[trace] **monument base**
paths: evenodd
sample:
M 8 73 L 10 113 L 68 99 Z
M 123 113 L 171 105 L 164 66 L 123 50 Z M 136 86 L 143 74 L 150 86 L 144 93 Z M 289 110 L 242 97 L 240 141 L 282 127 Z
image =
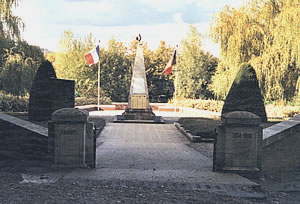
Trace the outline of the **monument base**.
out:
M 88 166 L 84 163 L 78 163 L 76 164 L 77 163 L 72 164 L 74 163 L 67 164 L 69 163 L 62 163 L 64 164 L 60 163 L 55 163 L 51 166 L 57 168 L 87 168 Z
M 245 167 L 244 168 L 242 167 L 224 167 L 222 170 L 222 172 L 227 173 L 232 173 L 239 174 L 241 176 L 245 177 L 249 179 L 253 179 L 260 178 L 261 174 L 261 173 L 260 169 L 253 167 L 251 168 L 250 166 L 249 168 Z
M 160 116 L 155 116 L 154 112 L 153 114 L 151 107 L 150 109 L 128 109 L 126 108 L 125 112 L 121 115 L 117 115 L 115 118 L 113 122 L 120 123 L 164 123 L 164 121 L 162 117 Z

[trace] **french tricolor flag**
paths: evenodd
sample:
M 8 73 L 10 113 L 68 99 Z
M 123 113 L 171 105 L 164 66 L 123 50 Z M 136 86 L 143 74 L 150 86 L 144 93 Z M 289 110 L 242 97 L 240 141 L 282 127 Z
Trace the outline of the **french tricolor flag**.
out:
M 100 54 L 99 49 L 99 45 L 92 50 L 86 54 L 84 56 L 87 61 L 87 62 L 89 65 L 90 66 L 97 63 L 98 61 L 99 63 Z

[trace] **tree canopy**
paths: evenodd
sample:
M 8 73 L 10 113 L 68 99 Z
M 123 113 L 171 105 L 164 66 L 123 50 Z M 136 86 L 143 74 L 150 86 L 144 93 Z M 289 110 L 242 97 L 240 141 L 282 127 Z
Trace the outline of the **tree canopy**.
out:
M 71 31 L 65 31 L 65 32 L 60 41 L 60 51 L 48 57 L 53 60 L 58 77 L 62 78 L 71 79 L 76 81 L 76 96 L 95 97 L 97 94 L 97 78 L 98 64 L 88 67 L 83 55 L 95 47 L 96 43 L 91 34 L 84 39 L 76 39 Z M 138 42 L 135 40 L 130 43 L 128 47 L 123 43 L 112 38 L 109 42 L 106 50 L 102 44 L 100 50 L 100 83 L 101 95 L 111 99 L 113 101 L 117 101 L 124 102 L 128 101 L 132 71 L 134 61 Z M 167 98 L 172 98 L 173 94 L 173 82 L 164 77 L 163 74 L 164 67 L 169 57 L 172 48 L 167 46 L 162 40 L 158 49 L 154 51 L 148 49 L 147 43 L 143 43 L 146 73 L 150 96 L 150 100 L 157 101 L 160 95 L 166 95 Z
M 21 18 L 17 16 L 13 15 L 12 8 L 17 7 L 19 2 L 19 0 L 0 0 L 0 37 L 15 38 L 20 38 L 20 29 L 22 29 L 24 28 L 24 24 Z
M 269 101 L 280 100 L 286 101 L 291 99 L 299 94 L 299 75 L 300 71 L 299 60 L 299 43 L 300 45 L 299 30 L 300 19 L 299 16 L 299 7 L 296 0 L 252 0 L 246 5 L 238 9 L 231 8 L 227 6 L 219 13 L 215 17 L 211 25 L 211 36 L 216 42 L 220 43 L 221 51 L 221 58 L 211 86 L 211 89 L 218 98 L 224 98 L 227 94 L 236 72 L 239 65 L 244 62 L 250 63 L 256 71 L 264 98 Z
M 42 53 L 40 48 L 36 46 L 30 45 L 25 41 L 20 39 L 20 30 L 24 27 L 24 23 L 22 21 L 19 17 L 13 15 L 12 9 L 18 5 L 19 0 L 0 0 L 0 90 L 4 91 L 6 94 L 10 94 L 19 96 L 23 96 L 29 93 L 34 76 L 38 66 L 44 59 L 43 53 Z
M 190 24 L 190 29 L 188 34 L 186 38 L 182 40 L 181 44 L 182 50 L 177 67 L 178 73 L 178 96 L 182 98 L 191 98 L 196 99 L 200 98 L 204 99 L 212 97 L 212 93 L 208 90 L 208 86 L 211 82 L 211 78 L 215 71 L 216 67 L 218 63 L 216 58 L 209 53 L 204 52 L 201 46 L 201 42 L 202 38 L 196 27 Z
M 65 31 L 60 41 L 59 46 L 59 51 L 55 55 L 55 60 L 54 65 L 58 78 L 68 79 L 75 80 L 75 85 L 76 95 L 81 95 L 85 91 L 89 91 L 94 82 L 95 78 L 98 74 L 94 75 L 96 68 L 95 66 L 89 67 L 88 66 L 84 57 L 85 54 L 91 49 L 92 49 L 96 41 L 92 39 L 92 35 L 88 35 L 83 39 L 75 39 L 73 32 L 69 31 Z

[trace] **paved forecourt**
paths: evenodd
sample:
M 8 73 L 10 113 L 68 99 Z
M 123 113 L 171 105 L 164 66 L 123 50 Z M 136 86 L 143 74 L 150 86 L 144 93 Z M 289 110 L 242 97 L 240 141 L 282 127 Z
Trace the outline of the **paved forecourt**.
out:
M 255 185 L 255 183 L 235 174 L 225 173 L 227 174 L 212 172 L 212 160 L 191 148 L 186 145 L 189 141 L 171 124 L 146 124 L 116 123 L 107 123 L 97 140 L 97 166 L 96 170 L 81 169 L 72 172 L 66 177 L 87 179 L 106 180 L 116 180 L 162 182 L 173 182 L 223 184 Z

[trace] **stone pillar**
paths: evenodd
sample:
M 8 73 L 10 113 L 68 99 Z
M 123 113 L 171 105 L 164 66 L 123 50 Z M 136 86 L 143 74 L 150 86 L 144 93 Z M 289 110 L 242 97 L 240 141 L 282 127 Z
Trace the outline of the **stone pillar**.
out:
M 228 172 L 232 172 L 244 175 L 254 176 L 258 176 L 260 172 L 261 168 L 261 162 L 262 128 L 260 125 L 261 121 L 260 117 L 252 113 L 243 111 L 235 111 L 222 115 L 222 125 L 218 127 L 217 139 L 215 143 L 214 154 L 214 170 L 217 171 Z
M 89 134 L 93 133 L 90 129 L 94 126 L 87 122 L 89 113 L 87 111 L 70 108 L 62 108 L 52 113 L 52 120 L 49 126 L 49 144 L 49 153 L 54 156 L 54 163 L 60 166 L 73 167 L 87 167 L 86 157 L 91 153 L 87 154 L 87 150 L 92 144 L 93 140 Z M 92 158 L 88 157 L 89 163 L 91 163 L 90 159 Z M 89 147 L 86 147 L 88 143 Z
M 93 122 L 87 122 L 86 131 L 86 146 L 85 151 L 86 149 L 86 155 L 85 159 L 87 166 L 91 168 L 95 168 L 96 166 L 96 130 Z

